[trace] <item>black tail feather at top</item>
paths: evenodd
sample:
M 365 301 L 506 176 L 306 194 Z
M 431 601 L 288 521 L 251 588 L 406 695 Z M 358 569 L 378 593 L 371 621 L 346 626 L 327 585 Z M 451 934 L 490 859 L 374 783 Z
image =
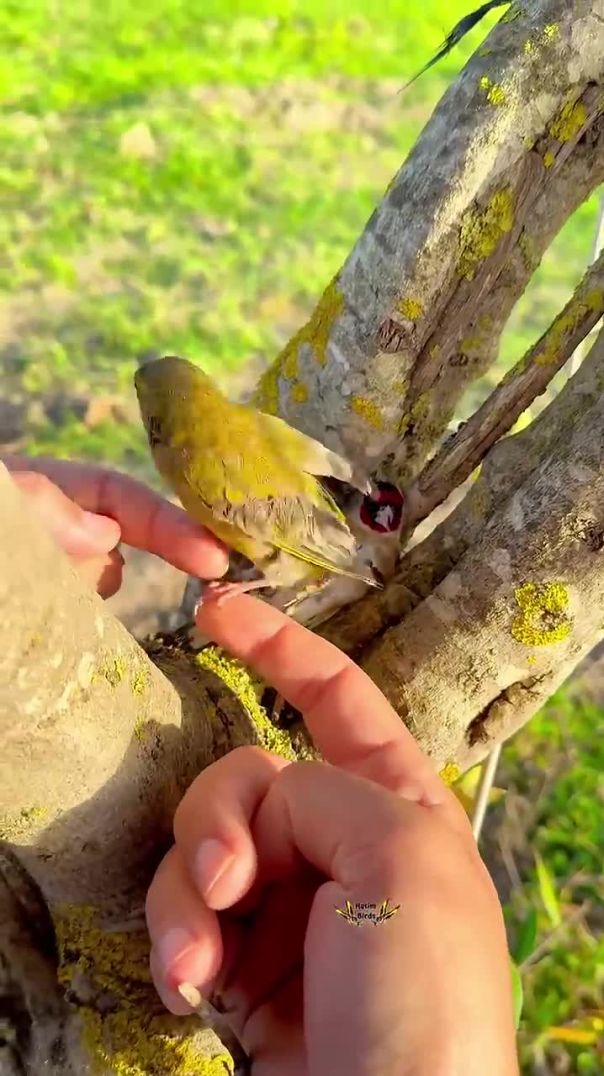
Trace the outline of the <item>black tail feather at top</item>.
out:
M 482 19 L 488 12 L 497 7 L 509 4 L 512 0 L 487 0 L 481 7 L 463 17 L 448 34 L 439 50 L 402 88 L 399 92 L 403 92 L 429 69 L 447 55 Z

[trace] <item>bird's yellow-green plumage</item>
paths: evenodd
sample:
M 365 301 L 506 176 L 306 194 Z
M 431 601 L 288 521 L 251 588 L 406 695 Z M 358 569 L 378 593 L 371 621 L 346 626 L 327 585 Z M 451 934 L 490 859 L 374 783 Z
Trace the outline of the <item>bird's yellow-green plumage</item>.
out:
M 189 514 L 232 548 L 253 562 L 263 575 L 267 586 L 293 586 L 329 572 L 356 576 L 376 585 L 370 569 L 358 570 L 355 565 L 356 543 L 339 508 L 321 483 L 318 476 L 338 478 L 368 493 L 370 483 L 356 474 L 350 462 L 275 417 L 228 400 L 201 369 L 189 361 L 175 357 L 168 357 L 143 365 L 135 374 L 135 387 L 156 466 L 172 488 Z

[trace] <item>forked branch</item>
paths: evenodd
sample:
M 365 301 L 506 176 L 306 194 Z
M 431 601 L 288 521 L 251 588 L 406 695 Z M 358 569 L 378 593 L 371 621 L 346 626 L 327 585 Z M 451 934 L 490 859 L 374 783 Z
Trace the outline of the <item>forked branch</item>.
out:
M 425 518 L 471 475 L 493 445 L 510 430 L 518 418 L 547 387 L 551 380 L 572 355 L 579 344 L 592 330 L 604 313 L 604 251 L 587 272 L 572 298 L 541 338 L 503 379 L 479 409 L 443 447 L 423 471 L 408 496 L 409 512 L 408 525 L 415 526 Z

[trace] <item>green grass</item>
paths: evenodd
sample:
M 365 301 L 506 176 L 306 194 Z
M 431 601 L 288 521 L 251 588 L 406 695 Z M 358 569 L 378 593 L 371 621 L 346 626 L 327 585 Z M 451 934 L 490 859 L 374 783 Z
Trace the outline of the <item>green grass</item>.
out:
M 453 54 L 401 96 L 396 92 L 440 44 L 447 30 L 473 5 L 467 0 L 320 2 L 193 0 L 131 1 L 8 0 L 0 13 L 0 203 L 0 370 L 5 400 L 29 401 L 17 448 L 111 461 L 154 480 L 131 386 L 132 372 L 141 354 L 178 352 L 201 359 L 225 384 L 257 374 L 301 323 L 344 258 L 445 88 L 500 14 L 494 13 Z M 575 874 L 599 875 L 603 840 L 602 752 L 595 733 L 599 713 L 558 697 L 504 753 L 503 781 L 517 788 L 514 802 L 533 803 L 541 772 L 569 751 L 568 769 L 541 795 L 537 813 L 518 841 L 519 882 L 507 903 L 511 938 L 539 897 L 532 852 L 539 849 L 560 891 L 564 915 L 585 897 L 585 888 L 570 880 Z M 593 915 L 585 927 L 565 928 L 556 935 L 551 951 L 525 972 L 526 1005 L 521 1034 L 524 1070 L 529 1073 L 545 1052 L 560 1073 L 601 1071 L 595 1047 L 544 1043 L 544 1030 L 603 1005 L 600 994 L 604 958 Z M 570 293 L 589 259 L 596 219 L 595 197 L 570 221 L 548 253 L 505 333 L 497 374 L 515 361 L 543 330 Z M 81 399 L 121 399 L 121 409 L 92 423 L 81 418 Z M 592 882 L 588 892 L 602 920 L 602 892 Z M 538 924 L 541 939 L 549 927 L 542 909 Z
M 440 0 L 426 0 L 418 11 L 402 0 L 377 4 L 331 0 L 328 7 L 318 0 L 241 3 L 218 0 L 150 0 L 143 10 L 131 0 L 114 0 L 103 5 L 9 1 L 3 6 L 3 36 L 12 58 L 2 73 L 2 96 L 11 104 L 39 114 L 51 109 L 104 109 L 125 104 L 144 104 L 154 92 L 200 84 L 233 84 L 258 87 L 285 78 L 323 78 L 339 75 L 403 79 L 423 64 L 430 50 L 438 46 L 454 21 L 468 10 L 460 0 L 447 4 Z M 457 57 L 445 60 L 441 69 L 451 75 L 485 33 L 478 29 L 460 49 Z M 498 16 L 493 14 L 484 25 L 493 25 Z
M 548 943 L 534 963 L 529 956 L 522 974 L 526 1001 L 519 1036 L 524 1071 L 532 1073 L 537 1062 L 542 1072 L 601 1074 L 604 1054 L 604 883 L 601 870 L 604 841 L 604 742 L 601 736 L 603 709 L 563 688 L 504 751 L 497 783 L 508 789 L 502 804 L 492 809 L 488 862 L 496 867 L 501 890 L 512 888 L 506 909 L 512 948 L 519 942 L 519 928 L 533 909 L 537 914 L 537 944 Z M 556 907 L 547 909 L 536 874 L 535 855 L 540 855 L 552 881 Z M 569 1043 L 549 1034 L 552 1027 L 581 1034 L 585 1042 Z M 514 876 L 513 882 L 503 874 L 501 846 L 508 848 L 507 861 L 519 872 L 520 884 Z
M 321 290 L 338 268 L 446 86 L 498 16 L 493 14 L 458 50 L 401 97 L 397 91 L 439 45 L 446 31 L 467 9 L 467 0 L 432 0 L 413 13 L 406 2 L 330 4 L 328 17 L 318 0 L 297 3 L 151 2 L 142 10 L 131 0 L 98 5 L 36 2 L 5 4 L 0 20 L 6 62 L 0 66 L 0 198 L 4 210 L 0 224 L 0 361 L 7 390 L 43 401 L 53 393 L 124 394 L 131 431 L 91 429 L 75 418 L 57 428 L 35 409 L 24 430 L 23 447 L 106 458 L 134 469 L 146 464 L 147 454 L 130 384 L 139 355 L 173 351 L 197 357 L 227 383 L 237 370 L 263 368 L 307 315 Z M 595 219 L 595 201 L 583 208 L 544 263 L 533 289 L 518 311 L 502 347 L 502 366 L 516 359 L 556 311 L 585 266 Z

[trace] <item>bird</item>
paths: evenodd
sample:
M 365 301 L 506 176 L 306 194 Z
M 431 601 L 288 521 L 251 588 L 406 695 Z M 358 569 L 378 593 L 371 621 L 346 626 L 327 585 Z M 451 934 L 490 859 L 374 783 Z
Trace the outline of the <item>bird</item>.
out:
M 368 496 L 373 488 L 369 477 L 342 456 L 278 418 L 244 404 L 230 401 L 200 366 L 184 358 L 171 355 L 141 365 L 134 374 L 135 388 L 155 465 L 189 515 L 257 569 L 260 578 L 234 581 L 214 580 L 206 585 L 218 602 L 240 593 L 263 588 L 317 588 L 332 575 L 350 576 L 378 589 L 383 585 L 370 564 L 358 563 L 357 543 L 338 504 L 322 479 L 336 479 Z

